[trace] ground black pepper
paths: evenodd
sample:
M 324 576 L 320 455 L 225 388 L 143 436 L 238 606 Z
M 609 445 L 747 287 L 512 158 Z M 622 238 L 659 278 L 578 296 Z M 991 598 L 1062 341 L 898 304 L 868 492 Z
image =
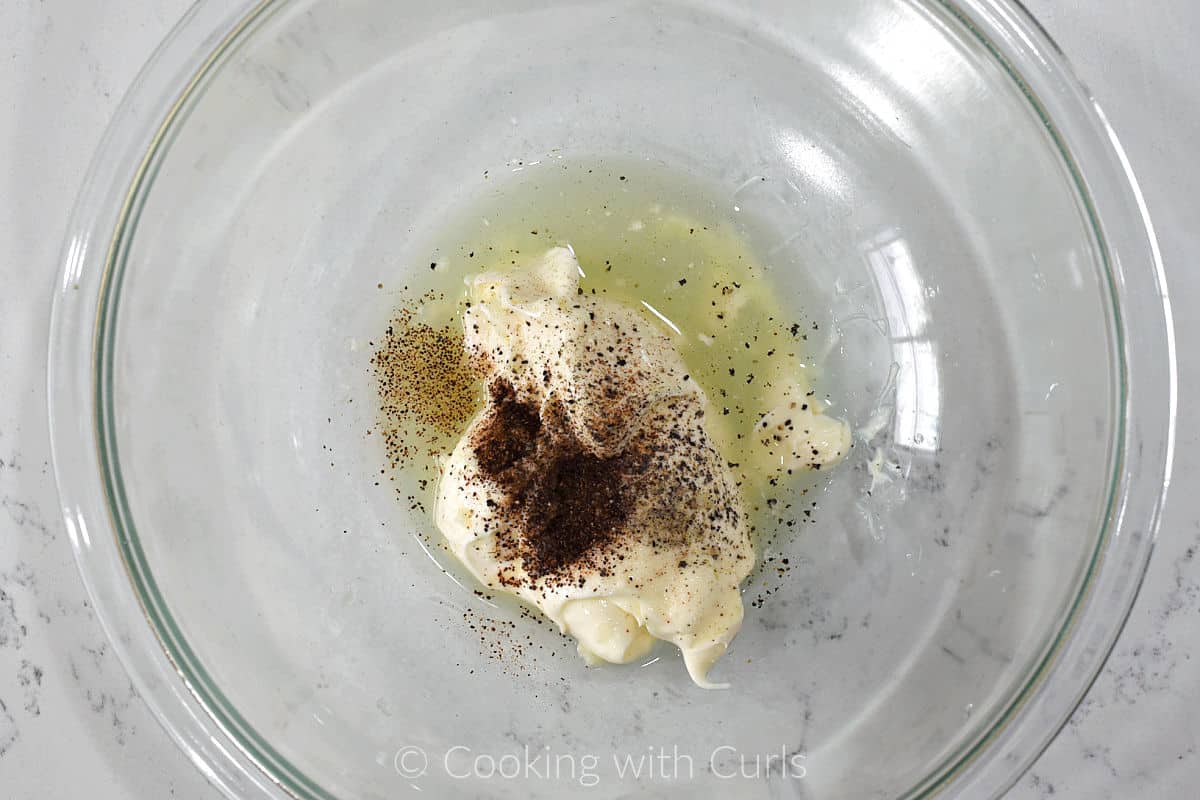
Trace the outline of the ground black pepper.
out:
M 465 354 L 461 330 L 458 326 L 434 327 L 420 320 L 420 306 L 441 298 L 425 295 L 409 303 L 398 312 L 375 347 L 371 362 L 380 402 L 381 417 L 379 426 L 391 465 L 397 468 L 428 452 L 441 452 L 455 435 L 462 433 L 478 406 L 478 379 Z

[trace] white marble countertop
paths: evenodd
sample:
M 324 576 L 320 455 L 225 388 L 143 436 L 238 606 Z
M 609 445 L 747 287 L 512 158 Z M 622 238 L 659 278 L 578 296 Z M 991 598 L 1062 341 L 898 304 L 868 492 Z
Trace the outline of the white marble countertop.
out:
M 125 87 L 159 40 L 187 7 L 190 0 L 11 0 L 0 5 L 0 166 L 4 171 L 0 191 L 0 796 L 23 798 L 217 798 L 217 794 L 164 735 L 134 691 L 89 608 L 56 507 L 45 413 L 44 368 L 50 296 L 66 216 L 94 148 Z M 1010 796 L 1014 798 L 1195 798 L 1200 777 L 1200 669 L 1200 496 L 1192 488 L 1200 477 L 1200 422 L 1186 412 L 1180 420 L 1174 491 L 1168 505 L 1148 579 L 1110 663 L 1071 722 Z M 1200 339 L 1200 319 L 1191 300 L 1200 296 L 1200 161 L 1200 49 L 1193 40 L 1200 27 L 1200 3 L 1190 0 L 1026 0 L 1101 100 L 1126 147 L 1157 225 L 1177 314 L 1182 409 L 1200 394 L 1200 359 L 1188 345 Z

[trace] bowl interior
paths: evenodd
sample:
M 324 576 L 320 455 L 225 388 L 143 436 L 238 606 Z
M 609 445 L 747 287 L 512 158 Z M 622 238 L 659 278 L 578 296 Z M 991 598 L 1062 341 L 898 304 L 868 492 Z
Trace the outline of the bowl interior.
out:
M 949 10 L 933 0 L 835 0 L 673 3 L 412 2 L 296 0 L 262 8 L 186 97 L 139 183 L 108 282 L 97 344 L 102 436 L 112 454 L 111 486 L 121 540 L 134 578 L 175 660 L 209 708 L 288 789 L 302 796 L 391 798 L 415 785 L 438 796 L 558 797 L 576 788 L 615 798 L 652 782 L 657 796 L 880 798 L 916 793 L 973 750 L 1033 679 L 1066 622 L 1093 565 L 1110 499 L 1120 400 L 1113 305 L 1097 238 L 1069 164 L 1015 77 Z M 539 180 L 559 163 L 650 160 L 708 185 L 715 214 L 742 221 L 784 302 L 818 323 L 819 387 L 858 431 L 853 456 L 818 485 L 816 522 L 771 544 L 790 571 L 755 575 L 744 629 L 716 674 L 734 689 L 707 693 L 686 683 L 677 656 L 662 649 L 645 667 L 586 669 L 559 635 L 483 600 L 438 547 L 428 516 L 398 500 L 377 438 L 369 346 L 398 302 L 391 287 L 426 281 L 431 243 L 487 193 L 502 200 L 509 182 Z M 520 658 L 491 658 L 485 623 L 514 630 L 526 645 Z

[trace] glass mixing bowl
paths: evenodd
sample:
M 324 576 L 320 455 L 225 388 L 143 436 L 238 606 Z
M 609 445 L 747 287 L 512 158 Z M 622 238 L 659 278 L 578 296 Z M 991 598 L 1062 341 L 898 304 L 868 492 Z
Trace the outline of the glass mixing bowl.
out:
M 1000 795 L 1052 738 L 1094 678 L 1119 632 L 1145 571 L 1171 460 L 1175 364 L 1165 285 L 1146 209 L 1116 138 L 1047 35 L 1009 0 L 804 0 L 609 2 L 283 0 L 230 9 L 223 2 L 197 4 L 144 69 L 107 133 L 71 223 L 53 318 L 49 411 L 63 511 L 94 606 L 142 695 L 191 759 L 230 797 L 392 798 L 422 791 L 437 797 L 703 796 L 841 799 Z M 718 693 L 692 687 L 665 648 L 648 665 L 587 670 L 556 635 L 484 600 L 418 534 L 430 521 L 397 502 L 381 476 L 367 344 L 385 325 L 396 298 L 376 286 L 417 282 L 438 226 L 509 170 L 544 168 L 550 158 L 650 159 L 715 186 L 713 201 L 757 221 L 780 298 L 822 319 L 822 388 L 856 429 L 855 454 L 821 483 L 818 522 L 773 547 L 794 566 L 747 622 L 715 674 L 734 688 Z M 463 616 L 531 637 L 518 669 L 490 658 Z

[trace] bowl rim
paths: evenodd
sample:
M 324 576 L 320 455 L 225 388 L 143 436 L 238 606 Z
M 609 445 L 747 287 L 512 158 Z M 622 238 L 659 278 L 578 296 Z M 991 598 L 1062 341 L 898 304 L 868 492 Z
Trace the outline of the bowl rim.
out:
M 190 667 L 190 648 L 167 614 L 165 626 L 143 583 L 135 537 L 123 532 L 119 481 L 111 480 L 102 386 L 105 319 L 115 314 L 119 293 L 109 298 L 109 275 L 119 255 L 126 225 L 139 211 L 139 191 L 173 125 L 208 73 L 247 31 L 285 4 L 286 0 L 244 0 L 231 10 L 214 0 L 199 0 L 159 45 L 123 99 L 98 148 L 73 211 L 60 258 L 62 273 L 52 303 L 47 389 L 52 458 L 60 505 L 80 573 L 104 630 L 137 689 L 169 735 L 213 785 L 231 798 L 333 797 L 273 751 L 221 695 Z M 1170 479 L 1177 412 L 1177 382 L 1174 329 L 1164 267 L 1146 203 L 1124 150 L 1103 112 L 1053 39 L 1018 0 L 913 0 L 944 9 L 978 38 L 1017 84 L 1042 120 L 1074 176 L 1107 266 L 1117 337 L 1115 354 L 1121 379 L 1114 479 L 1107 518 L 1083 586 L 1062 627 L 1025 684 L 983 734 L 951 755 L 904 798 L 924 798 L 941 792 L 995 798 L 1009 789 L 1057 735 L 1099 674 L 1125 624 L 1146 573 Z

